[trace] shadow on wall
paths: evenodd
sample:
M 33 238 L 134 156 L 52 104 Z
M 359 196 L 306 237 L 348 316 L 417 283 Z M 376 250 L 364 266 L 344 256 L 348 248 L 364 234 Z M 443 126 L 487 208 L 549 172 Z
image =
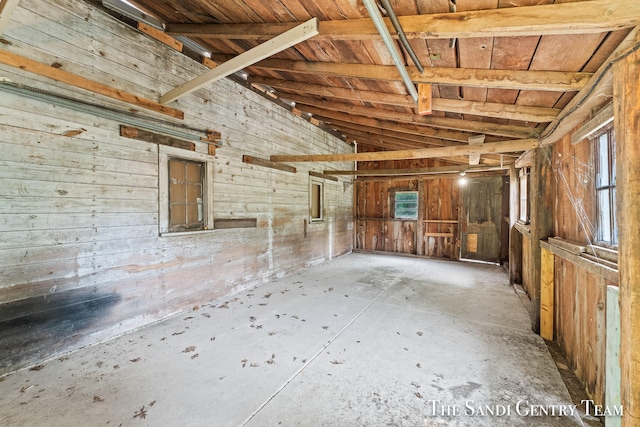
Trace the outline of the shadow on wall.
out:
M 92 289 L 78 289 L 31 298 L 0 305 L 0 375 L 13 371 L 48 358 L 69 348 L 90 331 L 109 319 L 111 310 L 122 298 L 116 293 L 99 293 Z

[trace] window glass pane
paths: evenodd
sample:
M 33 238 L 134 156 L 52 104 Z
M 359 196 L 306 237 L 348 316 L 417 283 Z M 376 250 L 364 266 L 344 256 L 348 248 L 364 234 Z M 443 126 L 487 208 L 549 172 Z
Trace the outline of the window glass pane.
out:
M 395 192 L 395 218 L 410 219 L 417 219 L 418 203 L 418 192 Z
M 609 185 L 615 186 L 616 184 L 616 163 L 615 138 L 614 133 L 612 130 L 610 133 L 610 140 L 611 172 L 610 174 L 611 178 L 611 184 Z
M 169 231 L 177 231 L 200 230 L 204 229 L 203 201 L 204 197 L 203 192 L 203 163 L 179 159 L 169 159 Z
M 311 183 L 311 193 L 310 197 L 311 203 L 311 219 L 322 219 L 322 185 L 319 183 Z
M 609 134 L 605 133 L 598 138 L 598 145 L 597 149 L 598 151 L 597 164 L 596 187 L 599 188 L 608 185 L 609 181 L 609 156 L 608 158 L 609 150 L 608 135 Z
M 598 240 L 606 242 L 612 242 L 611 230 L 611 226 L 610 207 L 609 203 L 610 199 L 609 189 L 597 191 L 598 211 L 598 223 L 599 233 Z
M 613 229 L 612 230 L 612 238 L 611 243 L 617 245 L 618 241 L 618 231 L 616 213 L 616 208 L 615 210 L 616 202 L 616 189 L 617 188 L 613 187 L 611 193 L 612 193 L 611 204 L 612 209 L 611 210 L 611 214 L 613 218 L 612 225 Z

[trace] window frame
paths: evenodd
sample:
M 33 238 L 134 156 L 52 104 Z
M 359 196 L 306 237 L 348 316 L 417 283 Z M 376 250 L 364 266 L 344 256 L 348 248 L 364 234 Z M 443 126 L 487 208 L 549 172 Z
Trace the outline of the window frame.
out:
M 518 214 L 518 222 L 525 225 L 530 223 L 530 178 L 531 174 L 530 171 L 530 167 L 524 167 L 519 170 L 518 175 L 518 189 L 519 193 Z M 523 191 L 523 179 L 524 181 L 524 191 Z
M 405 190 L 395 190 L 393 193 L 393 219 L 399 219 L 411 221 L 416 221 L 418 220 L 420 204 L 419 195 L 417 190 L 412 190 L 409 189 Z M 398 200 L 397 195 L 399 194 L 415 194 L 416 200 L 415 217 L 411 217 L 399 216 L 397 214 L 397 204 Z
M 208 232 L 213 230 L 213 176 L 214 166 L 211 157 L 205 154 L 163 145 L 159 145 L 158 155 L 159 189 L 159 236 L 180 235 Z M 174 231 L 170 230 L 169 187 L 170 178 L 169 175 L 169 162 L 172 158 L 181 160 L 201 163 L 204 169 L 202 172 L 203 220 L 203 229 L 194 230 Z
M 324 181 L 320 179 L 310 176 L 309 183 L 309 202 L 308 206 L 309 212 L 309 223 L 316 223 L 324 221 L 325 196 L 324 191 Z M 314 186 L 319 187 L 319 199 L 318 201 L 319 205 L 318 210 L 319 216 L 314 217 Z
M 594 193 L 595 203 L 596 223 L 594 240 L 597 245 L 609 248 L 617 249 L 618 243 L 618 233 L 616 211 L 616 162 L 615 133 L 613 125 L 607 125 L 592 136 L 593 145 L 594 167 Z M 606 184 L 600 184 L 601 164 L 601 138 L 606 135 L 607 137 L 607 159 Z M 605 226 L 601 223 L 603 219 L 600 193 L 606 193 L 609 224 Z M 609 239 L 603 234 L 606 227 Z

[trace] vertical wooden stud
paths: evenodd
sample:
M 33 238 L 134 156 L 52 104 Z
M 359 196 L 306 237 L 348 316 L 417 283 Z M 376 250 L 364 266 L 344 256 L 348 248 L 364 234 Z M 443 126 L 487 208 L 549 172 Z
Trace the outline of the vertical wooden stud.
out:
M 418 115 L 428 115 L 432 114 L 432 89 L 431 84 L 418 84 Z
M 640 339 L 640 281 L 640 258 L 637 253 L 640 248 L 640 184 L 640 153 L 638 137 L 640 130 L 640 51 L 636 51 L 613 65 L 613 91 L 615 134 L 616 138 L 617 187 L 616 213 L 618 225 L 618 235 L 620 318 L 620 341 L 621 395 L 624 412 L 621 425 L 628 427 L 640 425 Z
M 541 273 L 540 277 L 541 281 L 540 312 L 540 334 L 542 338 L 549 341 L 553 341 L 554 333 L 554 254 L 546 249 L 541 248 Z
M 620 385 L 621 384 L 620 355 L 620 319 L 619 296 L 619 288 L 616 286 L 607 286 L 606 297 L 606 348 L 605 371 L 605 404 L 607 408 L 615 408 L 621 406 Z M 621 427 L 621 417 L 607 417 L 606 422 L 606 427 Z

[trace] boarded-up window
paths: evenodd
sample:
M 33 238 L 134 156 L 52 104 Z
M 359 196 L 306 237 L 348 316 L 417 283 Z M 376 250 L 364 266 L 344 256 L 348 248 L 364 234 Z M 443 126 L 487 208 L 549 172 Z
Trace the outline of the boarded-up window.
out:
M 418 191 L 396 191 L 394 198 L 394 217 L 400 219 L 417 219 L 418 213 Z
M 310 182 L 310 221 L 319 221 L 323 220 L 323 183 L 320 181 L 311 179 Z
M 204 167 L 203 163 L 181 159 L 173 158 L 169 160 L 169 231 L 179 231 L 204 230 L 204 214 L 203 187 Z
M 615 212 L 616 186 L 616 170 L 615 143 L 613 129 L 609 128 L 595 138 L 596 146 L 595 152 L 596 154 L 596 195 L 598 215 L 597 234 L 597 241 L 612 245 L 617 245 L 618 236 Z

